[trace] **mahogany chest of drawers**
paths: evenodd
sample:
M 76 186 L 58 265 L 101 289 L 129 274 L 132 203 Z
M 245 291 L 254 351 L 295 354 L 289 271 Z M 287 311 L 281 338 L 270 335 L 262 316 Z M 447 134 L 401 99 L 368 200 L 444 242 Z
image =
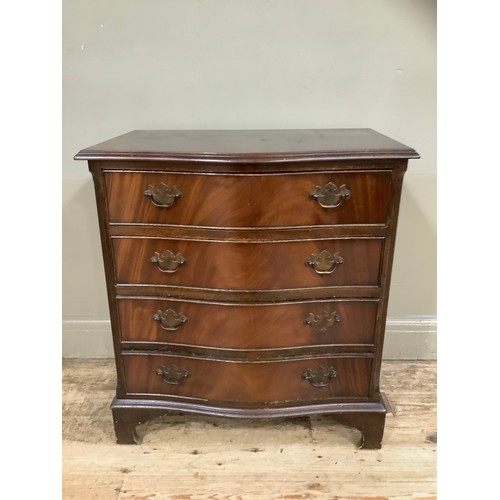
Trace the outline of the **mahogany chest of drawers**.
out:
M 387 410 L 378 387 L 393 254 L 402 183 L 408 160 L 420 156 L 412 149 L 370 129 L 211 131 L 134 131 L 79 152 L 74 158 L 87 160 L 94 179 L 117 370 L 117 394 L 111 405 L 118 444 L 137 442 L 136 425 L 165 413 L 191 413 L 246 418 L 258 418 L 326 414 L 362 431 L 361 448 L 380 448 Z

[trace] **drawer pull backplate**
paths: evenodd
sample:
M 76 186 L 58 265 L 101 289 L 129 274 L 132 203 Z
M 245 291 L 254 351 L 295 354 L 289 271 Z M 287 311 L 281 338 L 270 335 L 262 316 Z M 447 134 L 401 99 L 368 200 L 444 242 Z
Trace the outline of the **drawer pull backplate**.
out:
M 302 376 L 306 380 L 314 387 L 324 387 L 328 385 L 335 377 L 336 379 L 337 374 L 333 367 L 327 368 L 320 366 L 315 369 L 309 369 L 304 372 Z
M 154 320 L 159 322 L 160 327 L 165 330 L 174 331 L 187 322 L 188 318 L 182 312 L 178 313 L 172 309 L 168 309 L 163 312 L 159 309 L 153 317 Z
M 177 271 L 179 267 L 183 265 L 187 262 L 185 258 L 180 253 L 176 255 L 170 250 L 165 250 L 161 255 L 157 252 L 150 258 L 150 262 L 156 263 L 160 271 L 168 273 L 173 273 Z
M 147 190 L 144 192 L 144 196 L 150 199 L 150 200 L 156 207 L 161 208 L 168 208 L 173 205 L 177 198 L 181 198 L 183 193 L 175 186 L 171 187 L 162 182 L 156 187 L 149 185 Z
M 336 323 L 340 322 L 340 316 L 335 312 L 329 312 L 324 310 L 317 314 L 311 313 L 305 318 L 304 322 L 307 326 L 308 324 L 314 332 L 319 334 L 323 333 L 327 333 Z
M 319 255 L 311 254 L 305 262 L 305 264 L 311 267 L 316 273 L 321 274 L 329 274 L 333 272 L 336 268 L 336 267 L 344 262 L 344 260 L 337 251 L 333 256 L 329 251 L 323 250 Z
M 156 374 L 162 378 L 166 383 L 174 385 L 179 385 L 183 380 L 191 375 L 191 374 L 188 370 L 173 363 L 166 366 L 159 367 L 156 371 Z
M 324 208 L 335 208 L 341 205 L 343 201 L 351 197 L 351 193 L 344 184 L 338 187 L 333 183 L 329 181 L 324 187 L 316 186 L 315 190 L 310 193 L 310 197 L 318 201 L 319 204 Z

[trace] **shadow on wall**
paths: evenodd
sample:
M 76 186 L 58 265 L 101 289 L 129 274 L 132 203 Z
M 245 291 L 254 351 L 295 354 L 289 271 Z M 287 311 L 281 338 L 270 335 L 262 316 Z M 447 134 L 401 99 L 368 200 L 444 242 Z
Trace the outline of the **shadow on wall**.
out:
M 91 175 L 88 171 L 88 179 L 83 182 L 81 178 L 66 180 L 64 185 L 62 222 L 63 232 L 63 314 L 65 318 L 109 318 L 104 271 L 93 182 Z M 79 166 L 86 169 L 86 165 L 82 164 Z
M 432 222 L 435 218 L 436 196 L 436 187 L 435 174 L 419 174 L 411 175 L 407 174 L 403 187 L 394 258 L 388 317 L 406 318 L 430 317 L 435 318 L 437 295 L 436 285 L 437 263 L 437 242 L 436 227 Z

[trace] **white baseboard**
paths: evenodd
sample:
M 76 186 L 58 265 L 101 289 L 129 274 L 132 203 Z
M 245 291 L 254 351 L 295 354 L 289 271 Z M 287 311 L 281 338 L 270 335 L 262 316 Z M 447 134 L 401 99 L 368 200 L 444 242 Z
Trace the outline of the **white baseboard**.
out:
M 421 317 L 417 318 L 394 318 L 387 321 L 383 359 L 391 359 L 435 360 L 437 355 L 437 325 L 436 318 L 430 317 Z M 63 320 L 62 333 L 62 352 L 64 358 L 113 358 L 113 347 L 109 320 L 83 320 L 73 319 L 71 320 Z
M 63 358 L 114 358 L 111 330 L 111 325 L 109 320 L 83 320 L 73 319 L 71 320 L 63 320 L 62 333 L 62 352 Z

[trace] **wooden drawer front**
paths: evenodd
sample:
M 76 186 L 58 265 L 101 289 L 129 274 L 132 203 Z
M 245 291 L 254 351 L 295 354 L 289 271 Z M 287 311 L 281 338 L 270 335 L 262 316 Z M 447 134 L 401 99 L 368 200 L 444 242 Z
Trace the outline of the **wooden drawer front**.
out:
M 279 289 L 326 286 L 377 286 L 379 282 L 379 268 L 383 239 L 346 239 L 265 243 L 243 243 L 143 238 L 118 238 L 113 238 L 117 284 L 130 284 L 171 285 L 223 289 Z M 318 265 L 320 269 L 324 266 L 334 270 L 329 274 L 320 274 L 304 263 L 314 256 L 324 256 L 327 251 L 334 261 L 321 259 Z M 152 260 L 162 261 L 164 269 L 177 267 L 174 273 L 161 271 L 158 264 Z
M 109 172 L 105 174 L 109 208 L 109 223 L 143 223 L 198 226 L 207 227 L 272 227 L 345 224 L 384 224 L 387 213 L 391 175 L 388 171 L 351 173 L 337 172 L 318 174 L 278 175 L 201 175 L 193 174 Z M 344 199 L 336 208 L 324 208 L 310 195 L 318 186 L 322 188 L 331 182 L 339 188 L 344 184 L 350 193 L 349 199 Z M 158 188 L 162 182 L 170 188 L 176 187 L 178 197 L 165 198 L 161 202 L 158 193 L 156 203 L 171 204 L 168 208 L 159 208 L 144 194 L 151 187 Z
M 259 362 L 227 361 L 155 354 L 129 354 L 122 354 L 125 371 L 127 393 L 156 396 L 160 395 L 198 399 L 215 403 L 220 402 L 245 406 L 257 403 L 266 404 L 299 401 L 303 402 L 328 399 L 365 398 L 369 396 L 370 375 L 372 363 L 372 357 L 320 357 L 311 359 Z M 315 387 L 313 383 L 323 386 Z
M 293 304 L 236 305 L 230 304 L 217 304 L 151 299 L 136 299 L 120 298 L 118 304 L 121 326 L 121 340 L 127 342 L 143 342 L 179 344 L 236 349 L 258 349 L 338 344 L 354 344 L 373 345 L 378 301 L 350 301 L 308 302 Z

